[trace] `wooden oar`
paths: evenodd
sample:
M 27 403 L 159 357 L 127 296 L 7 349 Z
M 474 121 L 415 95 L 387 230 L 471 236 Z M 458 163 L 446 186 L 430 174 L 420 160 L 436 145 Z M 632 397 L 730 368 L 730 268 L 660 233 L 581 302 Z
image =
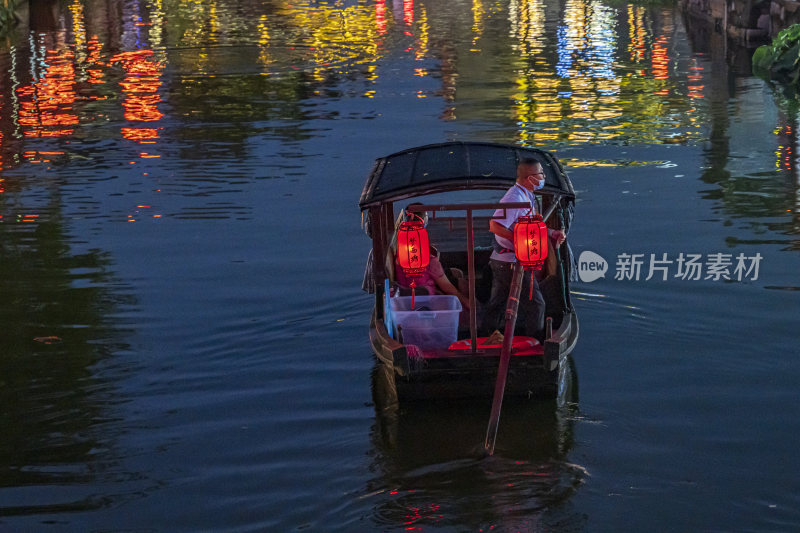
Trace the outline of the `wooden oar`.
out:
M 512 347 L 522 281 L 523 269 L 520 263 L 516 262 L 513 268 L 512 278 L 506 310 L 504 335 L 494 394 L 492 408 L 485 443 L 485 450 L 488 455 L 493 455 L 498 428 L 501 408 L 503 399 Z

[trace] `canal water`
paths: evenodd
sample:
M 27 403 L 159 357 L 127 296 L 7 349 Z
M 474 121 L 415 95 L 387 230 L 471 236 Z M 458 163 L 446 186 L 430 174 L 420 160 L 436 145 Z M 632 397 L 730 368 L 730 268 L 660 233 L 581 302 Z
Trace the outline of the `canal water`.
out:
M 671 7 L 593 0 L 397 0 L 265 2 L 128 0 L 36 2 L 20 29 L 2 38 L 0 89 L 0 531 L 796 531 L 800 527 L 798 310 L 800 306 L 800 209 L 796 102 L 751 75 L 749 50 Z M 490 407 L 487 402 L 417 405 L 398 409 L 382 401 L 383 376 L 366 339 L 372 300 L 360 287 L 370 242 L 362 230 L 357 200 L 373 159 L 411 146 L 450 140 L 481 140 L 541 147 L 554 151 L 569 172 L 579 197 L 569 241 L 585 267 L 572 289 L 582 331 L 573 356 L 573 393 L 563 406 L 549 402 L 510 404 L 503 409 L 495 456 L 480 456 Z

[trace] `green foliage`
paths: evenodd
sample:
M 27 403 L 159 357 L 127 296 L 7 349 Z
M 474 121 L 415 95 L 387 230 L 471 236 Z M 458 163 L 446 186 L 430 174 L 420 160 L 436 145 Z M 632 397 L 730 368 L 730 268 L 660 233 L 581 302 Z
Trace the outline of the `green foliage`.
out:
M 796 24 L 781 31 L 769 45 L 764 45 L 756 49 L 752 58 L 752 66 L 754 74 L 768 81 L 774 81 L 796 87 L 800 78 L 800 24 Z
M 16 25 L 17 19 L 15 12 L 17 8 L 17 0 L 3 0 L 0 4 L 0 34 L 4 34 L 7 30 Z

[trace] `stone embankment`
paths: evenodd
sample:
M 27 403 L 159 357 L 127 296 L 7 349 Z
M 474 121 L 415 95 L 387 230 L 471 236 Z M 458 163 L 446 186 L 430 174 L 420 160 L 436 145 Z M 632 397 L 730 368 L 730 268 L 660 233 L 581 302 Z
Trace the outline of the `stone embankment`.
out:
M 747 42 L 757 43 L 769 41 L 783 29 L 794 24 L 800 23 L 800 1 L 790 0 L 679 0 L 679 5 L 691 16 L 704 19 L 713 25 L 716 30 L 725 33 L 731 38 Z

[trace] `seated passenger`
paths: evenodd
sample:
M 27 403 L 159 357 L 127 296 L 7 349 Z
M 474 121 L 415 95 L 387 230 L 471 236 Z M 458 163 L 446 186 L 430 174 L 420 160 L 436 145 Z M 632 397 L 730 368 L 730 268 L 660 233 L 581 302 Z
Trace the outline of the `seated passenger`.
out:
M 452 283 L 447 277 L 441 264 L 438 258 L 439 254 L 435 247 L 431 247 L 430 262 L 424 273 L 421 276 L 414 278 L 416 290 L 425 289 L 419 294 L 424 294 L 426 290 L 428 294 L 443 294 L 456 296 L 461 303 L 464 310 L 469 310 L 469 298 L 462 294 Z M 406 276 L 402 268 L 396 262 L 395 269 L 396 282 L 402 287 L 410 287 L 412 279 Z
M 414 278 L 416 290 L 424 289 L 421 294 L 427 293 L 431 295 L 440 294 L 456 296 L 461 303 L 463 311 L 469 311 L 469 298 L 460 292 L 458 288 L 449 280 L 439 260 L 439 252 L 434 246 L 430 246 L 430 262 L 424 273 L 421 276 Z M 395 278 L 397 283 L 402 287 L 410 287 L 412 279 L 408 277 L 395 259 Z M 427 225 L 427 214 L 423 219 L 423 224 Z M 411 203 L 408 207 L 415 205 L 423 205 L 418 203 Z M 406 217 L 410 216 L 407 211 Z

